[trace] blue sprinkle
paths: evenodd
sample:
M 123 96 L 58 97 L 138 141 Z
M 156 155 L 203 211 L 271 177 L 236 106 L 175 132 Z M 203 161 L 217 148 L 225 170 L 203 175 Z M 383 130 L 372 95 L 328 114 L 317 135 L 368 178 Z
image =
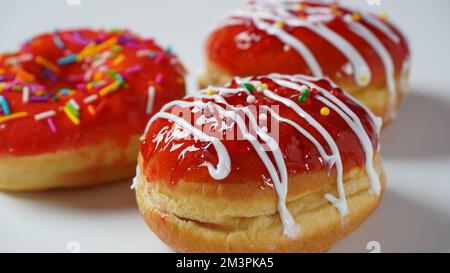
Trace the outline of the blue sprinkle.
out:
M 156 57 L 156 53 L 149 53 L 148 56 L 150 59 L 155 59 Z
M 50 70 L 46 68 L 47 69 L 44 69 L 43 73 L 44 77 L 46 77 L 50 79 L 50 81 L 55 82 L 57 81 L 57 76 Z
M 4 115 L 9 115 L 11 114 L 10 109 L 6 100 L 5 97 L 0 95 L 0 106 L 2 107 L 3 111 L 6 114 Z
M 64 49 L 65 45 L 59 36 L 55 35 L 54 34 L 53 38 L 55 45 L 60 49 Z
M 58 92 L 62 95 L 68 95 L 69 94 L 71 90 L 69 89 L 62 89 Z
M 78 55 L 76 54 L 71 55 L 67 56 L 68 57 L 59 58 L 57 62 L 59 66 L 60 65 L 66 65 L 71 63 L 76 62 Z

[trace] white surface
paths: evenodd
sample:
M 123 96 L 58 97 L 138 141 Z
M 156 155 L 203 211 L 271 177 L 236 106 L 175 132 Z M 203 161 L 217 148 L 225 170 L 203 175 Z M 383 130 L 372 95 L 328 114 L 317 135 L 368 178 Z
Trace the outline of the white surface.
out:
M 404 101 L 398 120 L 383 132 L 383 152 L 388 179 L 388 188 L 380 209 L 357 230 L 334 247 L 334 252 L 367 252 L 366 246 L 369 241 L 378 241 L 385 252 L 450 251 L 450 146 L 448 139 L 450 132 L 450 75 L 448 66 L 450 62 L 450 18 L 447 14 L 450 7 L 449 0 L 381 0 L 382 6 L 370 7 L 362 0 L 344 1 L 371 10 L 387 10 L 393 19 L 409 37 L 413 53 L 412 91 Z M 36 251 L 67 252 L 67 242 L 78 241 L 83 252 L 163 252 L 171 251 L 149 231 L 137 211 L 133 194 L 128 188 L 131 181 L 121 184 L 86 190 L 30 194 L 10 194 L 0 193 L 0 251 Z M 240 6 L 245 0 L 166 0 L 162 1 L 140 0 L 81 0 L 82 6 L 68 6 L 65 0 L 1 0 L 0 5 L 0 51 L 15 50 L 20 42 L 37 33 L 60 28 L 81 26 L 96 27 L 127 27 L 141 34 L 155 36 L 164 45 L 171 44 L 191 72 L 195 73 L 201 68 L 203 42 L 209 26 L 220 16 Z

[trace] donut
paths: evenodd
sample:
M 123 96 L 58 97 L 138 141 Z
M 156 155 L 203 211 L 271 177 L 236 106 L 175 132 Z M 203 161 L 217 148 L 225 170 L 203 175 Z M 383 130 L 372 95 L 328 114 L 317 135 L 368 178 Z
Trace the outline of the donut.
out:
M 225 87 L 210 87 L 195 94 L 167 104 L 150 119 L 143 137 L 138 162 L 138 173 L 133 184 L 141 213 L 147 224 L 160 239 L 177 251 L 184 252 L 323 252 L 358 226 L 378 207 L 384 190 L 385 178 L 379 153 L 379 138 L 382 122 L 365 106 L 328 80 L 301 75 L 269 74 L 271 75 L 235 79 Z
M 406 90 L 410 67 L 410 53 L 407 40 L 395 26 L 389 22 L 386 13 L 377 16 L 366 12 L 353 11 L 340 5 L 337 1 L 277 1 L 273 4 L 266 1 L 250 1 L 246 7 L 221 20 L 207 39 L 205 49 L 205 71 L 199 78 L 202 88 L 210 84 L 217 85 L 226 83 L 234 76 L 249 76 L 273 73 L 294 74 L 304 74 L 316 77 L 327 77 L 361 101 L 386 122 L 395 118 L 401 99 Z
M 17 52 L 0 55 L 0 190 L 25 191 L 91 186 L 133 177 L 139 151 L 139 139 L 149 118 L 167 102 L 185 96 L 184 69 L 174 53 L 169 49 L 163 49 L 152 39 L 144 39 L 128 30 L 116 29 L 109 31 L 103 30 L 76 29 L 42 34 L 25 42 Z

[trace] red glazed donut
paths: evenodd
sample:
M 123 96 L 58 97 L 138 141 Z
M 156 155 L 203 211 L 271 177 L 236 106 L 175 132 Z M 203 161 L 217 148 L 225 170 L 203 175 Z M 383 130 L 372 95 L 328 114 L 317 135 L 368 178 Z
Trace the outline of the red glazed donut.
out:
M 300 75 L 294 76 L 274 74 L 243 79 L 237 78 L 225 88 L 211 87 L 191 97 L 169 103 L 150 120 L 141 147 L 138 175 L 135 182 L 139 207 L 148 225 L 161 239 L 176 250 L 184 252 L 287 252 L 324 251 L 363 222 L 379 204 L 384 187 L 384 175 L 378 150 L 381 121 L 364 106 L 327 80 L 321 80 Z
M 201 86 L 205 87 L 210 84 L 222 84 L 227 82 L 234 76 L 243 76 L 262 75 L 270 73 L 303 74 L 319 77 L 328 77 L 365 104 L 378 116 L 382 117 L 387 121 L 394 117 L 403 93 L 409 73 L 410 55 L 407 41 L 397 28 L 387 21 L 386 16 L 376 16 L 368 13 L 356 12 L 341 6 L 335 1 L 328 3 L 324 1 L 276 1 L 279 3 L 267 3 L 267 1 L 250 1 L 246 7 L 221 21 L 218 27 L 211 33 L 206 44 L 206 70 L 200 78 Z
M 44 34 L 27 41 L 17 53 L 0 55 L 0 190 L 34 190 L 95 185 L 127 178 L 133 176 L 140 135 L 143 131 L 148 118 L 163 105 L 173 99 L 183 97 L 185 93 L 184 77 L 185 71 L 175 55 L 157 45 L 153 39 L 143 39 L 128 31 L 94 31 L 85 29 Z

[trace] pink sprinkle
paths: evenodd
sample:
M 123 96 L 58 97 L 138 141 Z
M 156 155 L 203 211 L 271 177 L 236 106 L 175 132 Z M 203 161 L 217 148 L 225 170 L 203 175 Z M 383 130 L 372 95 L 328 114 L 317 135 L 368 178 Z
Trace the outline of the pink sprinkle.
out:
M 53 118 L 49 118 L 48 117 L 47 122 L 52 132 L 55 133 L 57 132 L 57 129 L 52 119 Z
M 140 65 L 136 65 L 134 66 L 133 66 L 126 68 L 125 73 L 125 77 L 129 76 L 131 74 L 138 72 L 142 70 L 142 66 Z
M 159 64 L 164 60 L 165 55 L 163 51 L 162 51 L 158 53 L 157 54 L 155 60 L 156 63 Z
M 155 81 L 157 84 L 161 84 L 163 80 L 163 75 L 160 73 L 159 72 L 156 76 Z
M 84 83 L 80 83 L 76 85 L 76 89 L 82 91 L 86 91 L 87 89 L 85 84 Z

